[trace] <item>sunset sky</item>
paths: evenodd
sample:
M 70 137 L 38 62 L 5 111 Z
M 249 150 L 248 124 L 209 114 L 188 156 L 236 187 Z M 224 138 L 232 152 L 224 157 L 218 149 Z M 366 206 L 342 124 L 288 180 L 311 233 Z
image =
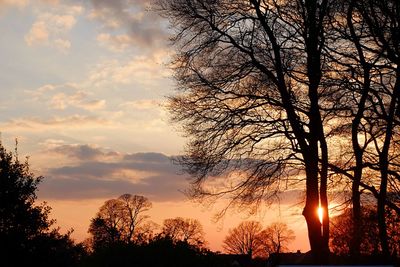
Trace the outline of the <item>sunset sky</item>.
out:
M 165 107 L 165 96 L 173 94 L 174 82 L 167 65 L 174 51 L 168 44 L 168 24 L 156 14 L 149 11 L 149 0 L 0 0 L 0 54 L 2 61 L 0 68 L 0 128 L 2 141 L 10 151 L 14 146 L 14 139 L 18 138 L 19 157 L 29 156 L 32 170 L 45 178 L 39 187 L 39 201 L 45 201 L 53 208 L 52 213 L 62 230 L 75 229 L 73 236 L 78 242 L 88 237 L 87 230 L 91 219 L 105 200 L 127 193 L 146 196 L 154 204 L 149 214 L 153 221 L 161 225 L 164 219 L 180 216 L 199 219 L 204 227 L 210 249 L 221 250 L 222 241 L 228 230 L 243 220 L 250 219 L 260 220 L 264 225 L 277 221 L 286 222 L 295 232 L 297 238 L 289 248 L 293 250 L 308 250 L 305 221 L 301 215 L 301 206 L 291 207 L 300 200 L 288 193 L 279 204 L 267 209 L 250 218 L 244 214 L 230 211 L 223 220 L 215 223 L 211 217 L 224 203 L 217 203 L 213 210 L 188 201 L 182 192 L 188 185 L 187 177 L 182 174 L 179 167 L 171 163 L 170 157 L 183 153 L 185 141 L 176 125 L 170 125 Z

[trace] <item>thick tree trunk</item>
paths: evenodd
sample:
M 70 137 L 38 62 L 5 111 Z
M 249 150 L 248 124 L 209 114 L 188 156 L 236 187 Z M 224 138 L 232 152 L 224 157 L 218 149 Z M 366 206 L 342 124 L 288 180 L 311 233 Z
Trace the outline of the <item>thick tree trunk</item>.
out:
M 323 128 L 323 121 L 320 113 L 318 88 L 320 84 L 322 75 L 321 68 L 321 49 L 324 45 L 324 40 L 321 35 L 323 26 L 322 21 L 326 11 L 327 1 L 323 1 L 319 4 L 314 0 L 305 1 L 305 9 L 307 10 L 306 27 L 309 33 L 304 36 L 306 46 L 307 60 L 307 73 L 309 81 L 308 94 L 310 100 L 309 123 L 310 135 L 308 140 L 309 150 L 304 152 L 309 154 L 305 159 L 307 180 L 306 191 L 306 204 L 303 213 L 307 223 L 311 249 L 316 264 L 327 264 L 329 261 L 329 223 L 328 204 L 327 189 L 328 167 L 328 151 Z M 323 209 L 324 213 L 322 224 L 319 219 L 317 210 L 320 205 Z M 320 151 L 318 145 L 320 145 Z
M 321 224 L 319 221 L 316 210 L 318 206 L 318 198 L 309 198 L 303 211 L 303 215 L 306 220 L 308 231 L 308 235 L 312 256 L 313 256 L 314 264 L 322 264 L 327 263 L 328 260 L 326 255 L 326 251 L 324 251 L 322 244 L 322 235 Z
M 328 243 L 326 239 L 324 239 L 323 228 L 324 228 L 319 219 L 317 211 L 320 204 L 319 184 L 318 167 L 317 161 L 312 161 L 311 158 L 307 158 L 306 169 L 307 180 L 306 185 L 306 203 L 305 207 L 303 211 L 303 215 L 306 221 L 308 230 L 308 234 L 312 256 L 313 256 L 314 264 L 327 264 L 329 261 L 329 250 Z
M 308 96 L 310 101 L 309 120 L 309 131 L 308 142 L 309 146 L 307 151 L 303 151 L 303 156 L 305 161 L 307 181 L 306 184 L 306 204 L 303 213 L 307 223 L 310 245 L 315 264 L 327 264 L 329 261 L 329 221 L 328 214 L 327 183 L 328 152 L 323 129 L 323 121 L 321 117 L 319 105 L 319 95 L 318 90 L 322 76 L 321 67 L 321 48 L 324 44 L 323 42 L 322 20 L 325 14 L 327 5 L 327 1 L 323 1 L 319 4 L 314 0 L 305 0 L 306 17 L 304 18 L 307 30 L 304 36 L 307 59 L 307 74 L 309 82 L 308 87 Z M 322 224 L 319 219 L 317 211 L 320 205 L 324 211 L 324 218 Z M 321 145 L 321 154 L 318 146 Z M 321 161 L 321 166 L 318 165 Z

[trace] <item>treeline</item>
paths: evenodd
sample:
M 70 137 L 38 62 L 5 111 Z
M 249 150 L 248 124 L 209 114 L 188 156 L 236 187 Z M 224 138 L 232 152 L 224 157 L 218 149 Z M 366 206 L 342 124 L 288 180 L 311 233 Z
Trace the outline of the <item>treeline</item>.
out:
M 92 220 L 89 228 L 90 238 L 85 241 L 89 254 L 83 261 L 82 266 L 108 266 L 114 264 L 121 266 L 129 265 L 133 263 L 137 266 L 229 266 L 237 260 L 243 261 L 246 266 L 253 265 L 266 260 L 270 254 L 287 251 L 287 246 L 294 238 L 294 232 L 283 223 L 274 223 L 263 229 L 261 222 L 247 221 L 241 223 L 236 227 L 230 230 L 224 241 L 224 250 L 228 253 L 234 255 L 243 255 L 239 259 L 211 251 L 207 248 L 202 225 L 198 220 L 194 219 L 177 217 L 164 220 L 161 226 L 151 221 L 146 212 L 151 208 L 152 204 L 146 197 L 137 195 L 124 194 L 117 198 L 108 200 L 100 207 L 98 212 Z M 259 259 L 254 261 L 255 257 Z
M 216 266 L 221 267 L 228 266 L 237 261 L 256 266 L 260 261 L 252 261 L 253 256 L 266 257 L 277 241 L 281 250 L 285 250 L 286 239 L 273 239 L 274 229 L 278 229 L 277 234 L 288 234 L 288 240 L 293 238 L 291 233 L 284 224 L 275 224 L 263 229 L 259 222 L 245 222 L 230 231 L 224 242 L 226 250 L 234 254 L 243 254 L 231 257 L 208 249 L 202 226 L 198 220 L 178 217 L 164 220 L 161 226 L 151 221 L 146 213 L 152 206 L 151 202 L 145 197 L 136 195 L 124 194 L 117 198 L 108 200 L 100 207 L 96 215 L 91 221 L 88 231 L 90 237 L 83 242 L 77 244 L 71 237 L 73 229 L 64 234 L 60 233 L 60 228 L 55 227 L 55 220 L 49 219 L 51 209 L 46 203 L 36 204 L 37 197 L 36 192 L 43 177 L 37 177 L 30 171 L 28 160 L 21 162 L 16 153 L 8 152 L 0 143 L 0 266 L 56 266 L 61 267 L 84 266 L 207 266 Z M 246 242 L 251 245 L 242 247 L 239 242 Z M 248 237 L 254 235 L 255 239 L 248 240 Z

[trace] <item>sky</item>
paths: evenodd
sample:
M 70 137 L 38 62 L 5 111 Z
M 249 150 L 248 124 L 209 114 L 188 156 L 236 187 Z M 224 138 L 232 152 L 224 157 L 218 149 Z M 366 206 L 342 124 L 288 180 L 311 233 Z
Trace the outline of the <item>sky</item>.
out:
M 167 22 L 151 11 L 149 0 L 0 0 L 0 88 L 2 95 L 0 99 L 0 127 L 2 143 L 9 149 L 13 149 L 17 137 L 19 157 L 28 156 L 32 171 L 44 177 L 38 192 L 38 202 L 45 201 L 52 209 L 52 216 L 63 231 L 74 229 L 73 238 L 79 242 L 88 237 L 87 230 L 90 222 L 104 201 L 126 193 L 146 196 L 154 205 L 149 212 L 152 220 L 161 225 L 163 220 L 179 216 L 198 219 L 203 225 L 209 247 L 214 250 L 222 250 L 222 242 L 229 229 L 237 225 L 244 220 L 259 220 L 265 225 L 277 221 L 284 221 L 295 231 L 296 239 L 289 247 L 293 250 L 308 250 L 307 232 L 300 206 L 292 206 L 298 199 L 283 200 L 277 205 L 263 209 L 252 217 L 234 210 L 229 211 L 222 220 L 215 222 L 212 215 L 225 205 L 220 201 L 210 208 L 192 202 L 182 193 L 190 183 L 179 167 L 171 162 L 171 157 L 184 153 L 185 140 L 177 125 L 170 125 L 165 107 L 166 96 L 173 94 L 174 87 L 173 72 L 167 67 L 175 51 L 168 42 L 170 32 Z

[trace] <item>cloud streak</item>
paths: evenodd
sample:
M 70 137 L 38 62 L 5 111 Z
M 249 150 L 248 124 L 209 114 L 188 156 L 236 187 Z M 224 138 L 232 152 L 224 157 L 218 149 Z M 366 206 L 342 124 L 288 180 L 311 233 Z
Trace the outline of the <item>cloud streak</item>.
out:
M 126 193 L 145 195 L 154 201 L 180 201 L 185 199 L 183 192 L 191 185 L 186 176 L 182 175 L 181 167 L 172 162 L 173 157 L 160 153 L 151 152 L 141 153 L 121 153 L 91 145 L 59 144 L 52 143 L 45 153 L 56 153 L 58 158 L 65 156 L 76 161 L 71 164 L 48 169 L 44 174 L 45 178 L 40 188 L 40 196 L 45 198 L 66 200 L 87 199 L 109 198 Z M 283 205 L 294 205 L 303 202 L 303 190 L 292 188 L 278 194 L 276 201 Z
M 50 118 L 46 119 L 36 117 L 32 117 L 20 118 L 12 119 L 7 122 L 0 124 L 1 128 L 6 131 L 20 130 L 43 131 L 56 128 L 63 128 L 67 127 L 71 128 L 94 127 L 104 127 L 112 125 L 112 122 L 102 118 L 95 116 L 73 115 L 65 117 L 55 116 Z
M 144 153 L 124 154 L 113 151 L 107 151 L 98 147 L 87 145 L 59 145 L 47 150 L 47 153 L 56 153 L 59 157 L 64 156 L 77 159 L 74 164 L 48 169 L 44 174 L 45 178 L 40 187 L 40 196 L 45 198 L 58 199 L 80 199 L 103 198 L 114 197 L 123 193 L 140 194 L 148 197 L 155 201 L 171 201 L 184 199 L 184 195 L 181 191 L 188 187 L 188 183 L 184 176 L 180 175 L 179 167 L 173 164 L 170 157 L 160 153 Z

